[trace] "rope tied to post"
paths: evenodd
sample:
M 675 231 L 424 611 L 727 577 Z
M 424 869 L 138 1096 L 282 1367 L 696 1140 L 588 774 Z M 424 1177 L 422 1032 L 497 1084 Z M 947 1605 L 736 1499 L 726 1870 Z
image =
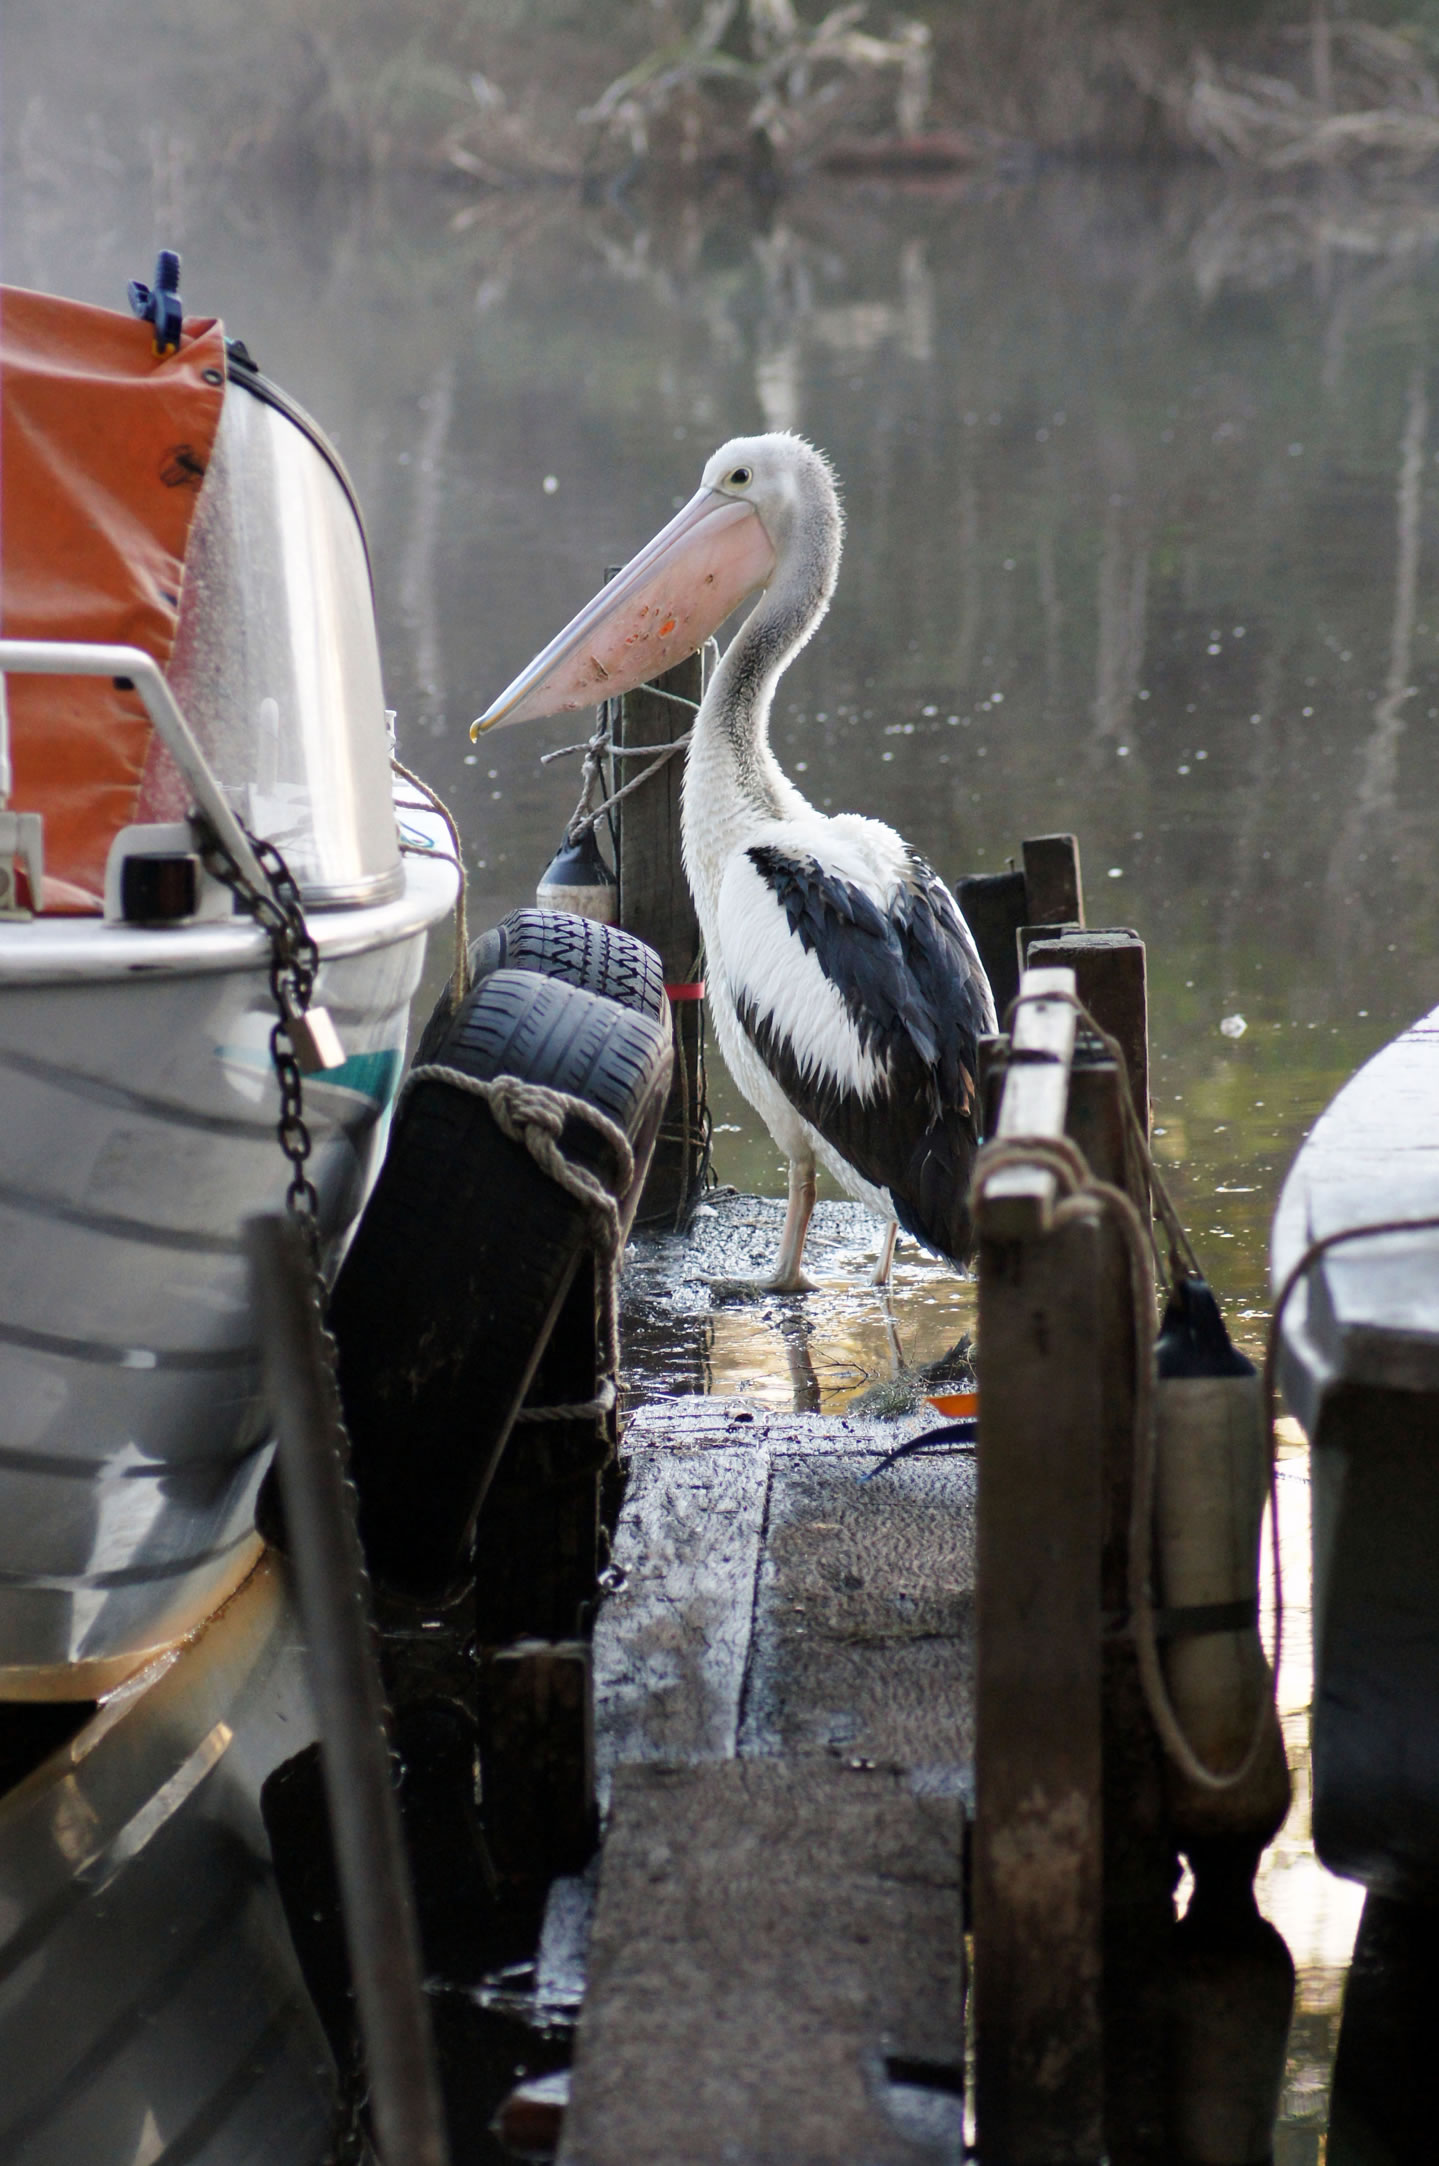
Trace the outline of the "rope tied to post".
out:
M 618 1263 L 622 1242 L 620 1200 L 632 1186 L 635 1170 L 634 1150 L 622 1129 L 595 1105 L 568 1092 L 503 1073 L 485 1080 L 443 1063 L 432 1063 L 410 1070 L 396 1108 L 423 1082 L 439 1082 L 482 1100 L 501 1133 L 523 1146 L 543 1173 L 582 1207 L 596 1261 L 605 1369 L 594 1399 L 551 1407 L 521 1409 L 515 1420 L 523 1422 L 601 1418 L 616 1404 L 620 1364 L 618 1289 Z M 612 1187 L 590 1168 L 567 1156 L 561 1147 L 564 1126 L 571 1119 L 587 1125 L 614 1154 L 615 1172 Z
M 1127 1192 L 1093 1177 L 1084 1156 L 1070 1138 L 1009 1136 L 983 1144 L 976 1160 L 970 1196 L 977 1209 L 994 1176 L 1017 1166 L 1051 1172 L 1061 1193 L 1051 1222 L 1058 1227 L 1082 1217 L 1109 1221 L 1119 1234 L 1129 1272 L 1133 1321 L 1134 1469 L 1128 1548 L 1128 1592 L 1141 1684 L 1165 1751 L 1185 1778 L 1200 1790 L 1214 1795 L 1238 1789 L 1249 1778 L 1265 1748 L 1281 1658 L 1283 1614 L 1272 1396 L 1264 1397 L 1269 1445 L 1268 1486 L 1274 1585 L 1274 1641 L 1269 1697 L 1261 1697 L 1250 1742 L 1235 1768 L 1222 1771 L 1205 1766 L 1191 1747 L 1172 1705 L 1159 1654 L 1156 1608 L 1151 1578 L 1156 1449 L 1157 1382 L 1154 1355 L 1154 1235 Z M 1195 1255 L 1157 1172 L 1127 1086 L 1119 1092 L 1126 1116 L 1127 1148 L 1139 1154 L 1154 1205 L 1170 1240 L 1170 1272 L 1179 1273 L 1182 1256 L 1196 1276 L 1200 1275 Z M 1006 1015 L 1027 1002 L 1061 1002 L 1074 1008 L 1080 1024 L 1100 1040 L 1125 1078 L 1124 1052 L 1073 994 L 1050 991 L 1020 995 Z

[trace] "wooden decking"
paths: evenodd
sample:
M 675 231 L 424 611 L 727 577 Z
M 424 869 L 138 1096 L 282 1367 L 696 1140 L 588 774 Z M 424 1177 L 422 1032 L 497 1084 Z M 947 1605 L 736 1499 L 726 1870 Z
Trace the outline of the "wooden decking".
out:
M 609 1817 L 562 2157 L 567 2166 L 720 2166 L 946 2161 L 962 2156 L 963 1962 L 961 1855 L 965 1801 L 972 1793 L 973 1458 L 960 1450 L 908 1459 L 866 1481 L 861 1478 L 904 1429 L 856 1419 L 766 1415 L 738 1401 L 675 1401 L 643 1410 L 626 1435 L 629 1481 L 615 1544 L 615 1587 L 601 1611 L 594 1636 L 598 1770 Z

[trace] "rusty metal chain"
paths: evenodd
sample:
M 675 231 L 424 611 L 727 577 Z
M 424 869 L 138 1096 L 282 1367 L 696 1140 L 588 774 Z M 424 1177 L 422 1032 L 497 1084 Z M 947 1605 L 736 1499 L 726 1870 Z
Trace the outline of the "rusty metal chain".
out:
M 206 828 L 202 850 L 203 864 L 234 894 L 241 907 L 266 932 L 271 952 L 269 982 L 277 1019 L 270 1032 L 270 1054 L 279 1089 L 281 1109 L 276 1131 L 279 1145 L 292 1170 L 285 1207 L 305 1229 L 313 1257 L 318 1254 L 318 1194 L 306 1170 L 313 1146 L 303 1107 L 303 1070 L 296 1043 L 296 1031 L 308 1012 L 319 963 L 319 951 L 304 918 L 298 886 L 277 846 L 243 829 L 270 883 L 269 893 L 261 890 L 240 870 L 213 832 Z

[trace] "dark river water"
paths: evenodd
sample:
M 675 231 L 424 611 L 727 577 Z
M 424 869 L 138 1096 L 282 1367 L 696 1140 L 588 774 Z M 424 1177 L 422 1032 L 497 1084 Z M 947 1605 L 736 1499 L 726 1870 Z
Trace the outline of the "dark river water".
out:
M 1358 1062 L 1439 998 L 1439 596 L 1439 417 L 1429 360 L 1439 309 L 1432 241 L 1404 227 L 1228 194 L 1213 173 L 1055 172 L 1014 186 L 907 193 L 817 183 L 760 214 L 742 195 L 705 204 L 579 204 L 572 195 L 322 190 L 308 197 L 204 186 L 192 170 L 129 182 L 52 161 L 6 188 L 6 275 L 115 305 L 164 239 L 183 247 L 187 306 L 223 319 L 338 440 L 368 512 L 391 703 L 404 755 L 448 797 L 465 830 L 477 924 L 528 898 L 575 799 L 574 768 L 537 763 L 574 725 L 536 725 L 470 746 L 465 725 L 692 487 L 718 441 L 765 425 L 797 427 L 830 452 L 844 484 L 849 542 L 831 617 L 781 685 L 776 744 L 818 803 L 886 817 L 946 873 L 1002 868 L 1025 834 L 1071 828 L 1081 840 L 1089 921 L 1135 926 L 1148 942 L 1156 1144 L 1213 1277 L 1252 1338 L 1265 1310 L 1267 1229 L 1279 1180 L 1310 1120 Z M 719 1175 L 753 1190 L 780 1186 L 774 1149 L 721 1087 Z
M 1135 926 L 1148 943 L 1157 1153 L 1239 1333 L 1258 1344 L 1267 1304 L 1267 1229 L 1283 1172 L 1312 1119 L 1355 1065 L 1439 998 L 1439 410 L 1439 280 L 1429 222 L 1408 209 L 1238 193 L 1212 172 L 1054 171 L 1009 184 L 899 191 L 824 182 L 759 209 L 740 193 L 700 203 L 373 186 L 276 191 L 216 179 L 152 146 L 149 173 L 108 166 L 82 133 L 17 154 L 12 126 L 3 229 L 6 277 L 116 306 L 162 242 L 184 250 L 187 307 L 217 315 L 337 439 L 368 513 L 390 697 L 403 755 L 447 797 L 465 830 L 474 927 L 528 899 L 575 799 L 574 769 L 537 763 L 574 725 L 540 725 L 470 746 L 467 722 L 694 486 L 707 454 L 730 433 L 793 426 L 827 449 L 842 477 L 850 537 L 831 618 L 782 684 L 776 746 L 817 803 L 890 819 L 946 873 L 1002 869 L 1025 835 L 1070 828 L 1080 837 L 1090 922 Z M 1261 1886 L 1301 1970 L 1278 2161 L 1322 2159 L 1327 2067 L 1359 1900 L 1314 1863 L 1302 1799 Z M 1283 1701 L 1303 1791 L 1307 1747 L 1307 1480 L 1297 1445 L 1280 1480 L 1290 1591 Z M 775 1151 L 720 1079 L 714 1093 L 720 1179 L 765 1195 L 783 1187 Z M 783 1397 L 789 1374 L 755 1320 L 719 1328 L 710 1350 L 715 1383 Z M 861 1375 L 882 1331 L 849 1315 L 830 1397 Z M 954 1320 L 912 1257 L 901 1285 Z

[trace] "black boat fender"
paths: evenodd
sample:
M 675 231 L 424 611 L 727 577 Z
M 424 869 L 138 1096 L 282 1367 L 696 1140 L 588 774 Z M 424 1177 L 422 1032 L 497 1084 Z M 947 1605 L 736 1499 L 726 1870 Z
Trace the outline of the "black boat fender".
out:
M 663 1024 L 590 991 L 527 970 L 503 968 L 482 977 L 442 1032 L 426 1044 L 403 1094 L 384 1166 L 336 1283 L 330 1309 L 365 1551 L 373 1574 L 402 1593 L 433 1599 L 463 1580 L 480 1505 L 565 1294 L 595 1231 L 595 1207 L 539 1162 L 549 1142 L 530 1102 L 555 1121 L 560 1162 L 613 1197 L 609 1234 L 622 1242 L 633 1216 L 665 1101 L 671 1064 L 670 1034 Z M 509 1079 L 496 1100 L 481 1094 L 499 1078 Z

